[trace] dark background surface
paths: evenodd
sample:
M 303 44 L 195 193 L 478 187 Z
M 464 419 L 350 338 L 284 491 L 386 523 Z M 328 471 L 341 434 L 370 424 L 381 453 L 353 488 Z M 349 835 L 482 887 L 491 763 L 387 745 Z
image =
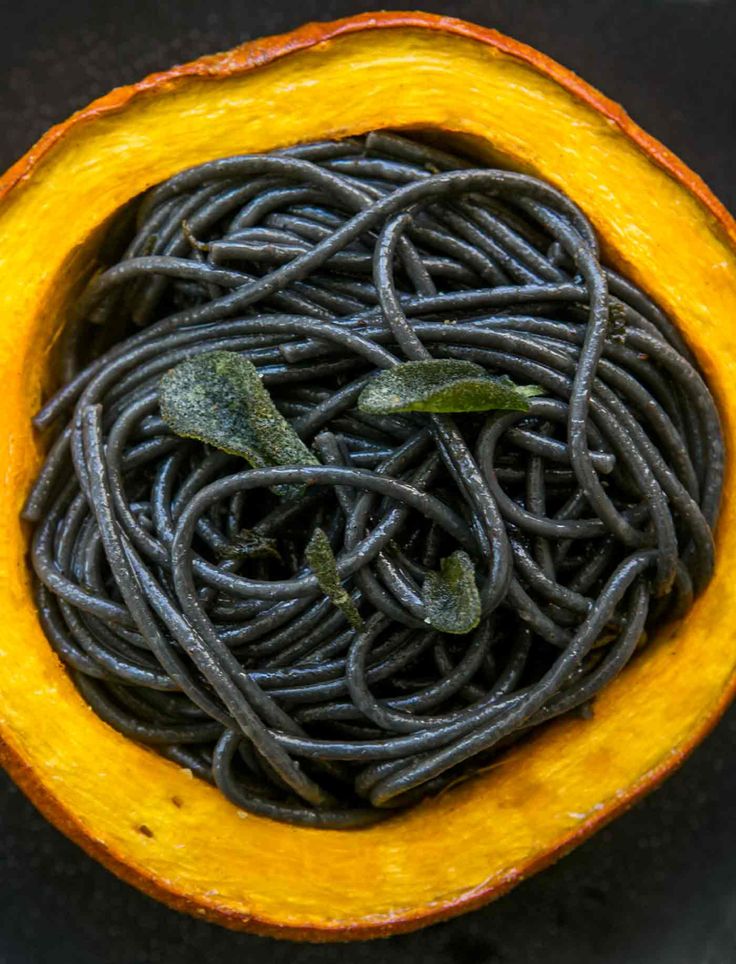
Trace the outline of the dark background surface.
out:
M 302 946 L 231 933 L 167 910 L 114 878 L 44 822 L 11 782 L 0 773 L 0 964 L 188 964 L 208 962 L 397 964 L 409 961 L 433 964 L 728 964 L 736 963 L 736 710 L 732 710 L 709 739 L 663 788 L 553 868 L 483 910 L 412 935 L 356 945 Z M 443 4 L 424 0 L 423 9 L 454 15 L 496 27 L 551 54 L 626 107 L 635 119 L 698 171 L 732 211 L 736 208 L 736 4 L 731 0 L 480 0 Z M 373 7 L 348 0 L 165 0 L 158 2 L 84 0 L 8 3 L 0 3 L 0 169 L 17 159 L 45 129 L 111 87 L 136 80 L 148 72 L 258 36 L 288 30 L 308 19 L 330 19 Z

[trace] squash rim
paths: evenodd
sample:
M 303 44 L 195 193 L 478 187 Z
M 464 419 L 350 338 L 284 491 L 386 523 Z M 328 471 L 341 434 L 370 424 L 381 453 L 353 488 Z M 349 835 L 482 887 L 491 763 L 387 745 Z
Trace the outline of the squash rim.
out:
M 621 107 L 547 56 L 492 29 L 440 15 L 412 12 L 393 11 L 382 13 L 367 13 L 326 23 L 309 23 L 289 33 L 244 43 L 227 52 L 207 56 L 148 76 L 136 84 L 117 88 L 52 128 L 0 178 L 0 203 L 18 185 L 31 177 L 37 164 L 58 145 L 71 130 L 106 114 L 124 109 L 133 99 L 162 92 L 189 76 L 217 80 L 251 71 L 293 53 L 341 36 L 367 30 L 420 28 L 457 35 L 490 46 L 534 68 L 616 125 L 652 162 L 666 171 L 707 210 L 732 244 L 736 247 L 736 221 L 697 174 L 648 133 L 642 130 Z M 513 869 L 505 877 L 454 898 L 442 898 L 436 906 L 405 909 L 389 921 L 340 921 L 336 927 L 298 926 L 259 919 L 240 912 L 200 905 L 195 898 L 172 892 L 163 882 L 134 868 L 109 847 L 88 835 L 78 818 L 58 801 L 22 756 L 0 738 L 0 762 L 41 812 L 61 831 L 124 880 L 173 907 L 229 927 L 267 935 L 312 940 L 360 939 L 411 930 L 480 906 L 510 890 L 520 879 L 549 865 L 655 787 L 682 762 L 713 727 L 736 694 L 736 676 L 734 672 L 719 699 L 667 760 L 628 786 L 627 793 L 600 813 L 591 815 L 555 846 L 524 862 L 523 871 Z

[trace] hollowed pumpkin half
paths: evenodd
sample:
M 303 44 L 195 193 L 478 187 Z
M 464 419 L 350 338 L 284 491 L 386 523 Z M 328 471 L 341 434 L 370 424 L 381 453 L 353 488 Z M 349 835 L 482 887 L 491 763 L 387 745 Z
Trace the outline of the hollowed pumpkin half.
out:
M 654 297 L 684 330 L 718 398 L 730 450 L 736 429 L 736 224 L 697 177 L 609 101 L 546 57 L 493 31 L 431 15 L 387 13 L 316 25 L 189 64 L 112 93 L 48 133 L 0 182 L 0 378 L 4 406 L 0 440 L 4 490 L 0 505 L 0 729 L 3 762 L 36 804 L 56 825 L 119 875 L 170 904 L 232 927 L 296 938 L 345 940 L 406 930 L 486 902 L 566 851 L 663 778 L 711 727 L 733 694 L 736 663 L 736 505 L 732 494 L 733 462 L 729 458 L 715 578 L 682 624 L 662 632 L 596 701 L 594 719 L 558 721 L 506 754 L 494 768 L 376 827 L 346 832 L 295 828 L 239 812 L 214 789 L 108 728 L 85 706 L 47 642 L 36 618 L 26 560 L 27 538 L 17 514 L 39 463 L 42 445 L 29 426 L 45 386 L 54 381 L 53 348 L 68 304 L 91 267 L 107 221 L 128 199 L 183 168 L 220 156 L 388 127 L 417 128 L 457 139 L 482 158 L 528 170 L 556 184 L 583 207 L 603 238 L 607 256 Z

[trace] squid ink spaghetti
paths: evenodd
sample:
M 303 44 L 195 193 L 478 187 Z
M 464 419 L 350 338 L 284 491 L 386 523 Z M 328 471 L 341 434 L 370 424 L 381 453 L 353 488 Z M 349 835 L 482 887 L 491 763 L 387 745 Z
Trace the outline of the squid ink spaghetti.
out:
M 63 384 L 34 420 L 52 442 L 23 514 L 34 526 L 32 550 L 38 609 L 46 634 L 85 700 L 107 724 L 216 785 L 237 807 L 280 820 L 317 827 L 352 827 L 387 816 L 479 768 L 532 729 L 570 710 L 595 714 L 594 697 L 632 658 L 654 624 L 683 615 L 710 578 L 723 469 L 723 444 L 714 401 L 677 329 L 641 290 L 602 261 L 595 232 L 579 208 L 550 184 L 513 171 L 481 168 L 401 136 L 377 134 L 213 161 L 171 177 L 125 211 L 106 248 L 117 251 L 90 282 L 65 329 L 60 364 Z

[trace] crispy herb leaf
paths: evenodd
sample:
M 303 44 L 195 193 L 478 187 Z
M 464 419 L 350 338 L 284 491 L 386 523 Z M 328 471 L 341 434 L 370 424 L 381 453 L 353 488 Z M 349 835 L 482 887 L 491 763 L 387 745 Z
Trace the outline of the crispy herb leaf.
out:
M 254 365 L 235 352 L 214 351 L 195 356 L 166 372 L 160 381 L 159 398 L 162 418 L 177 435 L 198 440 L 229 453 L 241 456 L 254 468 L 281 465 L 315 465 L 320 463 L 276 408 Z M 291 497 L 301 494 L 302 487 L 285 485 L 275 488 L 279 493 Z
M 341 584 L 337 568 L 336 559 L 327 536 L 321 528 L 316 528 L 313 533 L 306 547 L 305 553 L 306 561 L 316 576 L 321 589 L 342 612 L 353 627 L 360 631 L 364 628 L 364 623 L 358 611 L 349 594 Z
M 245 528 L 240 531 L 232 542 L 218 550 L 217 554 L 220 558 L 231 559 L 263 559 L 268 558 L 283 561 L 275 538 L 266 537 L 256 530 Z
M 543 392 L 539 386 L 516 386 L 507 376 L 496 378 L 489 376 L 483 367 L 472 362 L 449 359 L 433 359 L 402 363 L 379 374 L 366 385 L 359 396 L 358 406 L 362 412 L 373 414 L 386 414 L 417 411 L 441 413 L 451 413 L 494 410 L 498 409 L 527 411 L 529 407 L 528 399 Z
M 423 587 L 423 600 L 425 605 L 427 622 L 441 632 L 456 634 L 464 634 L 472 630 L 479 624 L 481 613 L 480 599 L 475 579 L 474 566 L 469 556 L 461 549 L 440 561 L 440 572 L 428 572 Z

